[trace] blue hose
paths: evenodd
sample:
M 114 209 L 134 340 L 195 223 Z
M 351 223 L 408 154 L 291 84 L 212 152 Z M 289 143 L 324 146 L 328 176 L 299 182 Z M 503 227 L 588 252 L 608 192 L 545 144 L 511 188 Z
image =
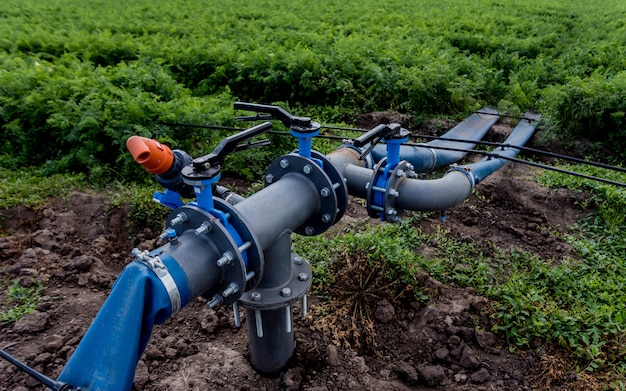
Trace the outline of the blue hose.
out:
M 149 340 L 154 324 L 161 324 L 172 315 L 172 304 L 167 290 L 157 275 L 145 263 L 134 261 L 127 265 L 114 284 L 109 296 L 57 380 L 79 387 L 85 391 L 108 390 L 131 390 L 137 364 Z M 186 284 L 187 280 L 183 271 L 177 263 L 170 258 L 164 257 L 163 262 L 174 279 L 181 295 L 182 306 L 189 301 L 189 288 Z
M 474 184 L 477 184 L 483 180 L 489 175 L 508 163 L 507 157 L 510 158 L 514 157 L 519 153 L 519 149 L 511 147 L 498 147 L 492 153 L 506 158 L 503 158 L 485 157 L 479 162 L 467 165 L 474 178 Z M 515 146 L 521 146 L 525 145 L 534 133 L 534 132 L 542 115 L 528 112 L 524 116 L 524 117 L 505 140 L 504 144 Z

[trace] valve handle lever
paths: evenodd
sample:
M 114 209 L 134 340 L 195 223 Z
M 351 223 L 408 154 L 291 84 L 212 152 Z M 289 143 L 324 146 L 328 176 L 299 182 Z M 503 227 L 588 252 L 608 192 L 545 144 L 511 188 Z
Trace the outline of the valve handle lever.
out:
M 241 121 L 262 120 L 280 120 L 284 126 L 301 133 L 312 133 L 318 131 L 320 127 L 320 125 L 314 122 L 308 117 L 301 117 L 292 115 L 284 109 L 278 106 L 241 102 L 234 102 L 234 109 L 267 114 L 269 115 L 243 116 L 237 119 Z
M 362 147 L 368 144 L 370 144 L 366 150 L 358 158 L 362 159 L 370 153 L 376 145 L 384 139 L 401 139 L 409 136 L 409 131 L 401 127 L 401 125 L 396 123 L 390 124 L 380 124 L 373 128 L 371 130 L 354 140 L 353 145 L 358 148 Z
M 231 153 L 258 146 L 267 145 L 270 140 L 264 140 L 250 143 L 250 139 L 267 132 L 273 128 L 271 122 L 266 122 L 230 136 L 221 141 L 215 149 L 209 154 L 193 159 L 192 163 L 193 169 L 196 173 L 202 172 L 211 168 L 215 169 L 219 169 L 219 165 L 223 162 L 226 156 Z

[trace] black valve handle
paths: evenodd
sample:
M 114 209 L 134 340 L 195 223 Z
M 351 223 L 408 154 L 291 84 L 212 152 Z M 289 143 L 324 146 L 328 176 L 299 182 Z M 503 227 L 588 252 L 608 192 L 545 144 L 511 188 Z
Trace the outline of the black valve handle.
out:
M 402 128 L 400 124 L 394 123 L 390 124 L 380 124 L 373 128 L 371 130 L 354 140 L 353 145 L 359 148 L 364 146 L 370 144 L 368 148 L 358 157 L 362 159 L 369 154 L 378 143 L 384 139 L 399 139 L 408 137 L 410 133 L 407 129 Z
M 234 102 L 234 109 L 268 114 L 269 115 L 245 116 L 237 118 L 241 121 L 260 120 L 280 120 L 284 126 L 301 133 L 312 133 L 318 131 L 320 127 L 319 123 L 314 122 L 308 117 L 301 117 L 292 115 L 284 109 L 278 106 L 241 102 Z
M 22 371 L 29 375 L 45 386 L 49 388 L 54 391 L 72 391 L 74 390 L 79 391 L 81 388 L 75 388 L 72 386 L 62 382 L 58 382 L 48 377 L 23 363 L 2 349 L 0 349 L 0 356 L 10 363 L 17 367 Z
M 261 124 L 230 136 L 222 140 L 212 152 L 206 155 L 193 159 L 191 166 L 183 168 L 182 173 L 186 178 L 193 179 L 209 179 L 215 177 L 220 171 L 220 167 L 226 156 L 230 153 L 268 144 L 270 140 L 265 140 L 254 142 L 248 141 L 255 137 L 271 130 L 273 125 L 269 122 L 265 122 Z

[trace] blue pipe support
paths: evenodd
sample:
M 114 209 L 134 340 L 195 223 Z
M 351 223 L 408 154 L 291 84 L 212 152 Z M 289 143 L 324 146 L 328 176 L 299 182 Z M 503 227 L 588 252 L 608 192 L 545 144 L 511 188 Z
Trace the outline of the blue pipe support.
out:
M 289 133 L 298 139 L 298 154 L 303 157 L 311 159 L 312 141 L 313 137 L 316 137 L 320 132 L 319 130 L 312 132 L 299 132 L 295 130 L 291 129 Z

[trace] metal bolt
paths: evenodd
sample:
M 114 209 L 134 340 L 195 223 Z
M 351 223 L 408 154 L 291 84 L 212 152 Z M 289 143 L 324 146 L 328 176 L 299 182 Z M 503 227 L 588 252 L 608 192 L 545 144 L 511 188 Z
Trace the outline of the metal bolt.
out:
M 282 159 L 280 162 L 280 167 L 284 169 L 287 169 L 290 165 L 289 161 L 285 159 Z
M 195 230 L 195 234 L 198 236 L 208 233 L 208 232 L 212 231 L 213 228 L 210 222 L 209 221 L 205 221 Z
M 331 216 L 328 214 L 324 214 L 321 219 L 323 223 L 329 223 L 331 220 Z
M 167 231 L 165 231 L 159 235 L 158 239 L 159 241 L 163 241 L 167 239 L 168 238 L 168 234 Z
M 273 183 L 274 179 L 274 176 L 271 174 L 267 174 L 265 178 L 266 182 L 269 184 Z
M 396 172 L 396 176 L 400 178 L 401 177 L 405 176 L 407 175 L 403 172 L 405 171 L 399 170 L 397 171 Z
M 238 305 L 237 303 L 233 303 L 232 307 L 233 307 L 234 322 L 236 327 L 240 327 L 241 326 L 241 322 Z
M 313 170 L 311 166 L 311 165 L 308 164 L 303 167 L 303 172 L 308 175 L 309 174 L 311 174 L 312 170 Z
M 305 229 L 305 233 L 310 236 L 313 235 L 314 235 L 315 231 L 313 227 L 309 226 L 308 225 Z
M 215 295 L 212 299 L 208 304 L 209 308 L 213 309 L 214 308 L 221 304 L 223 301 L 223 297 L 219 295 Z
M 398 212 L 393 208 L 388 208 L 387 210 L 387 214 L 392 216 L 396 216 Z
M 176 217 L 171 220 L 170 223 L 173 226 L 186 222 L 188 220 L 188 216 L 185 213 L 181 212 L 177 214 Z
M 282 289 L 280 294 L 284 297 L 290 297 L 292 294 L 292 290 L 290 288 L 286 287 Z
M 222 293 L 222 295 L 223 297 L 227 297 L 239 291 L 239 286 L 234 282 L 230 282 L 227 287 Z
M 325 188 L 322 188 L 320 192 L 321 196 L 325 198 L 329 196 L 330 194 L 330 190 L 328 188 L 324 187 Z
M 227 251 L 222 255 L 223 256 L 216 261 L 218 267 L 221 267 L 226 265 L 230 263 L 234 260 L 234 255 L 229 251 Z
M 393 188 L 389 190 L 389 194 L 394 197 L 399 197 L 399 193 L 395 188 L 394 190 Z
M 302 310 L 302 316 L 305 317 L 307 316 L 307 298 L 306 293 L 302 298 L 301 304 Z
M 298 274 L 298 279 L 301 281 L 307 281 L 309 279 L 309 275 L 307 273 L 303 272 Z
M 261 300 L 262 296 L 260 292 L 255 292 L 251 293 L 251 298 L 253 301 L 257 301 Z
M 295 256 L 293 260 L 295 264 L 300 265 L 304 263 L 304 259 L 303 258 L 299 256 Z
M 366 190 L 369 189 L 370 185 L 370 182 L 368 182 L 365 184 L 365 188 Z
M 409 164 L 406 165 L 407 170 L 410 171 L 414 171 L 414 167 L 413 165 L 409 163 Z

